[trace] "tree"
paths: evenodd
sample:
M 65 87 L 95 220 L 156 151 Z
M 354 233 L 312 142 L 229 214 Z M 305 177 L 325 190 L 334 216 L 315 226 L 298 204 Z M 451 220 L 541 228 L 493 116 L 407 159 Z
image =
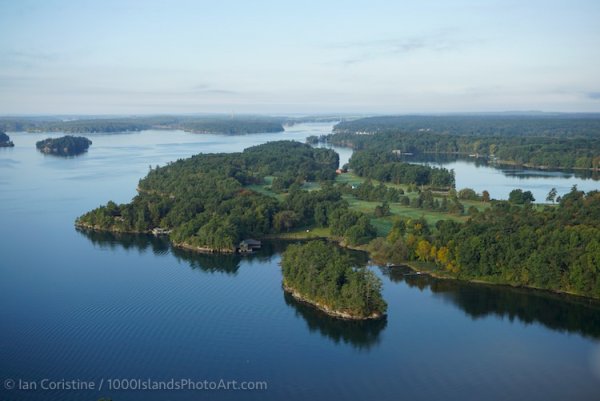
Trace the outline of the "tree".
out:
M 389 205 L 387 201 L 385 201 L 380 205 L 376 206 L 374 212 L 375 216 L 379 218 L 380 217 L 388 216 L 390 213 L 390 209 Z
M 478 200 L 478 196 L 474 189 L 468 188 L 464 188 L 460 190 L 459 190 L 457 195 L 459 199 L 466 200 Z
M 482 201 L 485 202 L 489 202 L 490 200 L 490 195 L 488 191 L 487 190 L 483 190 L 482 193 Z
M 546 201 L 554 203 L 555 201 L 556 195 L 557 197 L 557 192 L 556 188 L 552 188 L 549 192 L 546 198 Z
M 416 254 L 417 256 L 420 261 L 426 261 L 429 259 L 431 251 L 431 244 L 426 240 L 422 239 L 417 243 Z
M 516 190 L 512 190 L 509 194 L 509 202 L 516 204 L 523 204 L 530 203 L 535 201 L 535 199 L 532 194 L 531 191 L 524 191 L 521 189 L 514 189 Z
M 295 226 L 298 221 L 298 215 L 293 211 L 289 210 L 285 210 L 279 212 L 274 215 L 273 222 L 274 229 L 279 232 L 285 231 L 289 231 L 293 227 Z

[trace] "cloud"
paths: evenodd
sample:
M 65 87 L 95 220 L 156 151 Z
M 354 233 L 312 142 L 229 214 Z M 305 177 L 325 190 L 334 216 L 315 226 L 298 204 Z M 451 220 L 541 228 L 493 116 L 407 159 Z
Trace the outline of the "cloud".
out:
M 64 59 L 65 55 L 55 52 L 50 52 L 24 51 L 18 50 L 20 51 L 6 51 L 0 54 L 3 61 L 4 66 L 10 65 L 22 68 L 25 67 L 31 67 L 43 64 L 55 63 Z
M 377 58 L 404 56 L 422 51 L 438 52 L 451 51 L 470 44 L 483 42 L 481 40 L 460 38 L 458 30 L 449 28 L 425 34 L 415 35 L 399 38 L 387 38 L 334 44 L 329 46 L 330 49 L 339 51 L 345 54 L 342 63 L 348 65 L 364 62 Z
M 589 92 L 585 94 L 587 97 L 596 100 L 600 100 L 600 92 Z
M 239 92 L 231 90 L 211 87 L 210 85 L 204 84 L 199 84 L 191 87 L 190 92 L 197 94 L 215 94 L 230 95 L 239 94 Z

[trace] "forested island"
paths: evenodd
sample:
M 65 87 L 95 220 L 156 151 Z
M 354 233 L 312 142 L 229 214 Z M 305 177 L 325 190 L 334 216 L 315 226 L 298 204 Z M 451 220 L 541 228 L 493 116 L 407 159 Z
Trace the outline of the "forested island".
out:
M 448 154 L 470 157 L 484 158 L 492 162 L 525 166 L 534 168 L 600 170 L 600 116 L 596 114 L 588 115 L 559 115 L 543 116 L 403 116 L 373 117 L 341 122 L 335 126 L 334 133 L 327 138 L 328 142 L 335 145 L 348 146 L 358 150 L 387 151 L 394 149 L 398 154 L 407 157 L 420 154 Z
M 14 145 L 15 144 L 11 141 L 9 136 L 4 132 L 0 131 L 0 147 L 13 147 Z
M 454 189 L 453 172 L 426 166 L 411 167 L 392 156 L 365 151 L 356 153 L 350 163 L 357 171 L 336 175 L 339 159 L 335 151 L 290 141 L 278 141 L 252 147 L 240 153 L 201 154 L 151 170 L 138 184 L 138 194 L 130 203 L 118 205 L 112 202 L 84 214 L 75 221 L 78 227 L 116 232 L 150 233 L 154 228 L 167 233 L 173 246 L 203 252 L 235 252 L 241 240 L 249 238 L 329 238 L 345 246 L 368 251 L 374 259 L 383 264 L 408 263 L 415 268 L 438 276 L 530 287 L 600 298 L 600 194 L 596 192 L 583 193 L 575 188 L 561 197 L 554 190 L 547 196 L 548 205 L 536 205 L 530 192 L 515 189 L 507 201 L 494 201 L 485 190 L 480 194 L 468 188 Z
M 92 143 L 92 141 L 84 137 L 66 135 L 58 138 L 48 138 L 44 140 L 36 142 L 36 148 L 43 153 L 61 156 L 75 156 L 86 152 Z
M 288 246 L 282 256 L 283 288 L 298 300 L 312 304 L 331 316 L 346 319 L 364 320 L 369 319 L 380 319 L 385 317 L 387 306 L 381 295 L 381 281 L 370 271 L 363 267 L 354 266 L 349 257 L 341 253 L 335 245 L 325 243 L 321 241 L 312 241 L 308 243 Z
M 152 129 L 181 130 L 196 133 L 209 133 L 231 135 L 237 135 L 267 132 L 282 132 L 285 119 L 273 117 L 253 116 L 243 116 L 235 117 L 218 115 L 216 116 L 162 116 L 87 118 L 68 119 L 46 118 L 41 117 L 31 118 L 0 118 L 0 129 L 7 131 L 50 132 L 81 133 L 105 133 L 132 132 Z
M 279 141 L 248 148 L 243 153 L 215 154 L 201 154 L 152 170 L 138 185 L 139 194 L 128 204 L 117 205 L 111 202 L 80 217 L 77 221 L 77 225 L 100 229 L 122 232 L 150 232 L 153 228 L 160 227 L 172 231 L 170 235 L 171 241 L 178 246 L 207 251 L 233 252 L 241 239 L 260 237 L 273 233 L 284 232 L 299 226 L 309 226 L 315 223 L 322 225 L 338 223 L 340 232 L 354 227 L 354 240 L 374 232 L 366 217 L 362 219 L 342 201 L 341 192 L 330 185 L 319 191 L 308 192 L 300 189 L 300 184 L 309 181 L 331 182 L 335 177 L 335 170 L 339 162 L 338 155 L 330 149 L 316 149 L 304 144 L 288 141 Z M 281 201 L 252 187 L 264 184 L 267 175 L 274 181 L 282 177 L 294 177 L 293 183 L 281 183 L 280 188 L 288 192 L 286 197 Z

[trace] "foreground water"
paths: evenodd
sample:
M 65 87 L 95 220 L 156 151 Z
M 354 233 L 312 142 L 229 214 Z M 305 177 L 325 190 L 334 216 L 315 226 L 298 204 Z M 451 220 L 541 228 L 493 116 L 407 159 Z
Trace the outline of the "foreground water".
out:
M 307 123 L 283 134 L 264 134 L 230 137 L 158 131 L 121 135 L 91 135 L 94 142 L 87 155 L 66 159 L 38 154 L 33 145 L 46 134 L 10 134 L 17 147 L 0 150 L 0 320 L 0 400 L 94 400 L 109 396 L 114 400 L 195 400 L 199 399 L 322 400 L 406 399 L 427 400 L 466 399 L 595 400 L 600 392 L 600 308 L 594 303 L 533 292 L 464 284 L 412 275 L 403 269 L 372 268 L 382 278 L 389 307 L 388 322 L 364 324 L 335 321 L 285 297 L 280 284 L 279 255 L 285 244 L 268 244 L 261 253 L 250 258 L 196 255 L 171 249 L 163 240 L 142 236 L 121 236 L 78 232 L 72 227 L 75 216 L 110 199 L 124 203 L 134 195 L 137 182 L 151 166 L 200 152 L 231 151 L 273 139 L 299 139 L 328 130 L 331 126 Z M 109 391 L 107 379 L 186 379 L 265 381 L 269 385 L 266 391 Z M 104 382 L 104 389 L 86 391 L 9 389 L 12 380 L 34 382 L 64 379 Z

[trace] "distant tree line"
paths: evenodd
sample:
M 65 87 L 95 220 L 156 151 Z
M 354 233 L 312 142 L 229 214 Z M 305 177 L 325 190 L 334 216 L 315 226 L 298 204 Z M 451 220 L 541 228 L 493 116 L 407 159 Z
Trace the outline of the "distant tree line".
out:
M 351 147 L 358 150 L 369 150 L 388 153 L 393 150 L 398 154 L 440 154 L 473 155 L 503 162 L 536 167 L 573 169 L 600 169 L 600 116 L 588 117 L 584 115 L 577 118 L 559 118 L 507 117 L 503 118 L 454 116 L 438 117 L 375 117 L 343 122 L 335 126 L 335 134 L 328 136 L 328 142 L 332 144 Z
M 237 117 L 221 116 L 150 116 L 144 117 L 92 118 L 82 118 L 63 120 L 55 118 L 0 118 L 0 129 L 8 131 L 53 132 L 78 133 L 108 133 L 138 131 L 152 129 L 179 129 L 192 132 L 235 135 L 265 132 L 280 132 L 284 130 L 282 118 L 255 116 L 241 116 Z

